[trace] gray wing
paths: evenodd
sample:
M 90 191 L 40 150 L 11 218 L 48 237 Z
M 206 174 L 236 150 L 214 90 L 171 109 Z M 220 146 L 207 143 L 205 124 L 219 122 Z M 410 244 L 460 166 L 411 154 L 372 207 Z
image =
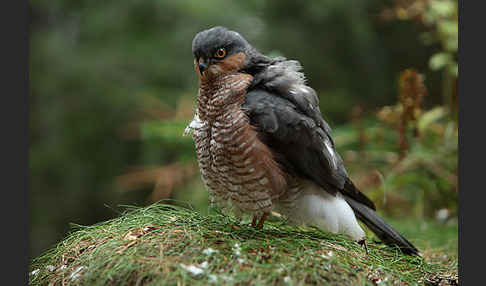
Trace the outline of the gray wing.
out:
M 323 118 L 318 106 L 318 99 L 313 89 L 302 84 L 298 89 L 283 93 L 278 93 L 262 89 L 255 89 L 248 92 L 242 105 L 243 109 L 247 112 L 251 124 L 256 127 L 263 142 L 268 145 L 275 154 L 276 159 L 286 171 L 311 180 L 322 187 L 328 192 L 332 194 L 340 192 L 375 210 L 374 203 L 356 188 L 348 176 L 340 156 L 334 149 L 334 143 L 331 136 L 331 130 Z

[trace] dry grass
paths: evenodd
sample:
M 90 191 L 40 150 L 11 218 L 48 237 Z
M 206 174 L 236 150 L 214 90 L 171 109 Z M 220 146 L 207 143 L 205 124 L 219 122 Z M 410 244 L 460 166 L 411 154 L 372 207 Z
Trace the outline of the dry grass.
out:
M 209 283 L 235 285 L 273 285 L 277 284 L 294 285 L 322 284 L 333 285 L 414 285 L 418 284 L 443 285 L 455 285 L 457 281 L 457 258 L 429 249 L 425 251 L 426 258 L 404 256 L 399 251 L 380 244 L 369 243 L 369 255 L 358 244 L 344 238 L 312 229 L 296 229 L 279 220 L 267 223 L 261 231 L 238 221 L 233 217 L 214 212 L 204 216 L 191 210 L 162 204 L 155 204 L 145 208 L 133 208 L 118 218 L 92 226 L 80 227 L 49 251 L 34 260 L 31 266 L 30 285 L 205 285 Z

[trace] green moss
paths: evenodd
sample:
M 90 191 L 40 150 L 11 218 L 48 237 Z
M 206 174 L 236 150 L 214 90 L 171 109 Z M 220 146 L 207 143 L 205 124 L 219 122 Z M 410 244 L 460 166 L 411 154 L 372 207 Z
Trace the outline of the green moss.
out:
M 127 212 L 115 219 L 91 226 L 77 226 L 66 238 L 44 254 L 34 259 L 30 268 L 30 285 L 205 285 L 211 283 L 266 285 L 284 284 L 293 285 L 323 284 L 330 285 L 373 285 L 380 282 L 385 285 L 398 283 L 412 285 L 445 279 L 450 282 L 457 279 L 457 258 L 441 254 L 440 260 L 433 250 L 425 250 L 425 258 L 405 256 L 397 250 L 380 244 L 368 243 L 369 254 L 357 244 L 339 235 L 333 235 L 314 229 L 301 229 L 289 226 L 278 218 L 266 223 L 262 230 L 255 229 L 231 216 L 227 216 L 215 211 L 204 215 L 189 209 L 163 204 L 156 204 L 143 208 L 128 207 Z M 190 265 L 197 267 L 203 272 L 197 276 L 186 269 Z

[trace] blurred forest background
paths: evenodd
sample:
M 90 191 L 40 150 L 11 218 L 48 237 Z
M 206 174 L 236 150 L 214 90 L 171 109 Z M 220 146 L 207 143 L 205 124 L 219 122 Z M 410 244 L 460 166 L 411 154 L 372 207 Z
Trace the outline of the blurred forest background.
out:
M 207 196 L 198 173 L 192 138 L 181 136 L 193 113 L 198 82 L 193 67 L 191 42 L 197 32 L 215 25 L 222 25 L 238 31 L 263 53 L 300 60 L 310 86 L 317 91 L 324 117 L 331 125 L 338 150 L 343 157 L 349 173 L 358 186 L 376 202 L 382 214 L 390 218 L 411 218 L 414 227 L 428 221 L 457 225 L 458 168 L 457 81 L 458 18 L 457 2 L 445 0 L 391 0 L 387 1 L 323 0 L 296 1 L 290 0 L 211 1 L 189 0 L 112 1 L 32 0 L 30 4 L 31 24 L 30 53 L 31 94 L 30 99 L 30 251 L 33 258 L 65 236 L 72 224 L 88 225 L 118 216 L 122 204 L 142 206 L 164 199 L 207 212 Z

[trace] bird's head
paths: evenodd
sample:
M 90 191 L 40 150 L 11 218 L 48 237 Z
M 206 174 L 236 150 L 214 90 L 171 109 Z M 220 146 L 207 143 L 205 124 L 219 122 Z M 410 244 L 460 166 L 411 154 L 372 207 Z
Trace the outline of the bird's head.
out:
M 242 70 L 250 64 L 252 56 L 256 53 L 253 47 L 237 32 L 229 30 L 225 27 L 217 26 L 197 33 L 192 42 L 192 51 L 194 58 L 195 69 L 201 79 L 209 79 L 233 73 Z

